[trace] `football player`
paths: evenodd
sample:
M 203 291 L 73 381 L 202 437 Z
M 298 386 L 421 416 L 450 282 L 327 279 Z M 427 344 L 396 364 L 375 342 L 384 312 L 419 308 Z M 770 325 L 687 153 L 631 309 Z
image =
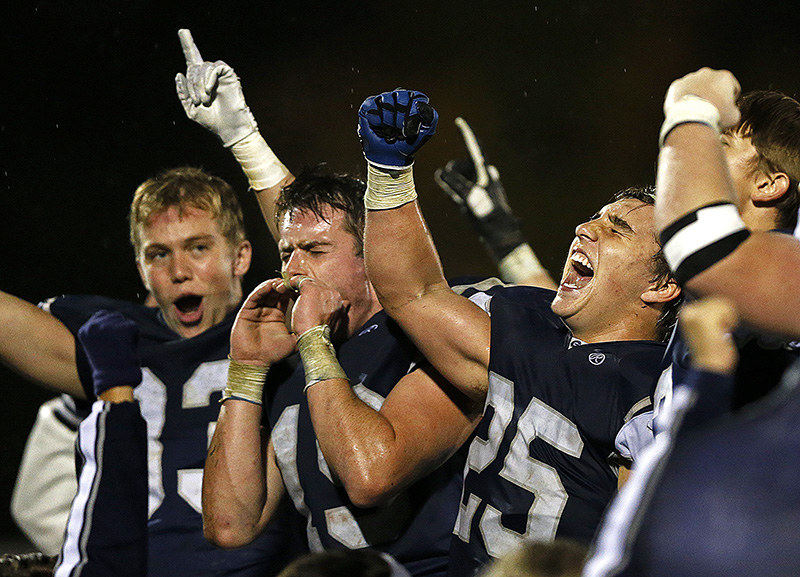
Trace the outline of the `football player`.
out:
M 689 351 L 679 331 L 672 337 L 669 354 L 673 364 L 660 379 L 656 401 L 657 423 L 652 423 L 653 414 L 637 416 L 642 435 L 652 435 L 652 429 L 670 434 L 639 463 L 631 487 L 623 490 L 610 508 L 598 537 L 592 560 L 587 565 L 587 576 L 609 575 L 622 570 L 630 558 L 629 548 L 633 543 L 636 528 L 642 526 L 638 519 L 646 511 L 647 487 L 656 481 L 661 469 L 660 462 L 670 451 L 677 419 L 681 430 L 690 429 L 696 420 L 704 423 L 763 397 L 778 385 L 785 370 L 798 356 L 797 344 L 773 335 L 760 334 L 747 327 L 739 327 L 734 334 L 739 360 L 731 390 L 722 391 L 720 386 L 707 387 L 704 398 L 684 391 L 676 394 L 682 399 L 678 416 L 672 407 L 673 385 L 686 386 L 691 363 Z M 756 91 L 739 97 L 737 103 L 740 113 L 738 122 L 722 131 L 720 137 L 725 162 L 730 172 L 742 220 L 749 229 L 772 235 L 792 232 L 800 199 L 797 183 L 800 179 L 800 104 L 788 96 L 775 92 Z M 718 391 L 712 401 L 710 390 Z
M 112 575 L 123 577 L 139 577 L 147 574 L 147 530 L 148 474 L 146 425 L 134 396 L 134 388 L 142 382 L 142 371 L 138 348 L 139 329 L 136 323 L 119 313 L 100 309 L 78 331 L 78 340 L 91 368 L 93 391 L 97 399 L 89 416 L 80 424 L 77 442 L 79 490 L 72 504 L 67 525 L 65 541 L 55 573 L 55 577 L 67 577 L 77 570 L 85 577 Z
M 663 146 L 659 155 L 657 222 L 670 263 L 685 286 L 697 295 L 719 295 L 731 299 L 745 323 L 776 333 L 796 337 L 800 334 L 800 317 L 785 312 L 796 310 L 800 292 L 795 290 L 800 252 L 797 241 L 789 236 L 749 229 L 738 209 L 739 195 L 726 162 L 720 132 L 738 123 L 740 116 L 736 101 L 740 88 L 732 73 L 705 68 L 673 82 L 664 103 L 666 118 L 662 133 Z M 787 173 L 765 174 L 762 186 L 768 190 L 782 186 L 796 186 Z M 781 299 L 775 298 L 776 287 L 788 288 L 780 291 Z
M 143 380 L 134 390 L 148 427 L 149 487 L 149 575 L 216 575 L 224 571 L 243 576 L 279 570 L 297 549 L 288 542 L 288 527 L 274 525 L 258 543 L 236 552 L 223 551 L 209 544 L 202 535 L 200 486 L 207 445 L 217 416 L 216 402 L 220 397 L 228 362 L 229 336 L 236 309 L 242 297 L 241 279 L 250 265 L 251 247 L 245 236 L 240 206 L 231 188 L 223 181 L 194 168 L 179 168 L 147 180 L 136 190 L 130 212 L 130 234 L 141 279 L 158 304 L 158 309 L 96 296 L 64 296 L 53 299 L 40 308 L 4 293 L 0 295 L 0 355 L 6 363 L 34 381 L 81 398 L 93 398 L 91 372 L 85 355 L 74 339 L 79 327 L 101 308 L 120 312 L 139 325 Z
M 493 557 L 499 557 L 523 539 L 551 540 L 558 536 L 588 542 L 617 486 L 617 475 L 609 460 L 617 432 L 627 420 L 648 407 L 665 346 L 659 340 L 671 327 L 670 319 L 681 290 L 668 273 L 655 237 L 652 197 L 642 190 L 623 191 L 589 221 L 578 226 L 557 292 L 527 287 L 510 287 L 484 299 L 483 308 L 453 292 L 444 281 L 438 258 L 416 203 L 412 169 L 414 153 L 434 134 L 438 117 L 423 94 L 400 89 L 366 99 L 359 112 L 359 132 L 367 164 L 365 254 L 369 276 L 384 307 L 446 379 L 473 400 L 486 402 L 486 411 L 470 447 L 451 557 L 451 575 L 470 575 Z
M 796 551 L 799 537 L 791 524 L 774 517 L 779 513 L 786 519 L 797 518 L 797 506 L 793 481 L 798 475 L 793 459 L 767 457 L 796 453 L 797 440 L 791 432 L 797 417 L 798 368 L 796 363 L 785 375 L 782 387 L 749 411 L 707 427 L 705 434 L 687 432 L 673 452 L 660 485 L 648 488 L 650 493 L 656 492 L 647 515 L 652 524 L 642 534 L 629 536 L 626 557 L 633 559 L 628 567 L 652 567 L 651 574 L 734 574 L 786 575 L 798 572 Z M 740 86 L 731 73 L 704 68 L 674 82 L 666 95 L 659 161 L 657 220 L 671 265 L 686 288 L 700 295 L 721 295 L 733 302 L 744 320 L 758 328 L 797 338 L 800 332 L 797 316 L 786 313 L 796 309 L 797 290 L 776 291 L 776 287 L 792 287 L 800 254 L 798 242 L 787 235 L 772 234 L 747 221 L 747 202 L 742 203 L 741 174 L 729 161 L 719 134 L 740 123 L 741 114 L 736 102 Z M 784 146 L 772 147 L 753 172 L 766 193 L 780 188 L 796 189 L 796 149 L 800 136 L 795 115 L 780 118 L 779 131 Z M 716 466 L 699 481 L 694 473 L 711 454 Z M 680 491 L 686 499 L 672 508 L 665 503 L 666 491 Z M 714 523 L 709 523 L 701 505 L 715 495 Z M 763 475 L 752 477 L 741 472 L 766 470 L 775 481 L 764 484 Z M 681 538 L 668 538 L 671 524 L 681 523 Z M 752 493 L 763 493 L 757 511 L 750 506 Z M 644 543 L 648 552 L 637 558 L 636 543 Z M 700 531 L 714 536 L 713 540 L 697 538 Z M 691 408 L 691 395 L 681 403 Z M 668 436 L 662 444 L 670 449 Z
M 422 359 L 397 326 L 383 313 L 364 270 L 362 243 L 364 216 L 364 182 L 314 169 L 301 174 L 280 192 L 265 190 L 254 167 L 283 167 L 256 129 L 234 71 L 224 62 L 204 62 L 187 30 L 179 33 L 187 59 L 187 74 L 177 77 L 178 94 L 188 115 L 219 136 L 224 145 L 231 126 L 251 126 L 247 150 L 232 150 L 248 177 L 266 216 L 270 215 L 281 258 L 283 278 L 265 282 L 249 296 L 238 315 L 231 337 L 231 368 L 228 388 L 207 459 L 203 487 L 203 511 L 208 538 L 220 545 L 233 548 L 249 542 L 264 529 L 282 495 L 288 494 L 307 521 L 308 542 L 312 550 L 374 548 L 391 555 L 413 575 L 445 575 L 450 537 L 457 510 L 464 456 L 446 461 L 464 443 L 480 417 L 480 407 L 449 387 Z M 302 360 L 296 368 L 281 362 L 298 347 Z M 291 333 L 285 324 L 287 309 L 292 298 Z M 268 419 L 270 426 L 261 430 L 261 419 Z

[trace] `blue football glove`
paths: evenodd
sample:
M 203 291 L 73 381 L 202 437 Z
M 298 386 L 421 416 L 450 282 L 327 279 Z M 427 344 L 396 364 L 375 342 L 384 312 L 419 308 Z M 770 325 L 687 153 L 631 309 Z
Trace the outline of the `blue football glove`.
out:
M 118 312 L 102 310 L 95 313 L 78 331 L 78 340 L 86 353 L 92 371 L 95 395 L 99 397 L 102 393 L 111 388 L 121 386 L 137 386 L 142 380 L 141 364 L 137 350 L 139 330 L 135 323 Z
M 414 155 L 435 133 L 438 121 L 438 113 L 429 103 L 428 97 L 420 92 L 401 89 L 396 90 L 367 98 L 359 109 L 359 120 L 358 133 L 366 159 L 372 165 L 387 169 L 400 169 L 413 165 Z

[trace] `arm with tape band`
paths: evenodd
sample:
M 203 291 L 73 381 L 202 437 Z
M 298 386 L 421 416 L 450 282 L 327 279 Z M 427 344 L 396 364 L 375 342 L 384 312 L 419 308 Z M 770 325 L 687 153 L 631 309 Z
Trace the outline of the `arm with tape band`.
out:
M 272 235 L 277 239 L 277 231 L 274 221 L 275 203 L 281 187 L 291 182 L 293 178 L 290 172 L 280 161 L 259 132 L 257 123 L 245 100 L 240 80 L 232 68 L 222 61 L 211 62 L 203 60 L 189 30 L 179 30 L 179 36 L 186 60 L 187 72 L 176 76 L 176 87 L 179 99 L 188 118 L 202 126 L 217 136 L 225 147 L 229 148 L 248 180 L 251 189 L 255 192 L 262 212 Z
M 227 383 L 222 396 L 221 402 L 231 399 L 242 400 L 258 405 L 262 405 L 263 397 L 263 388 L 267 373 L 269 369 L 269 365 L 264 366 L 241 363 L 229 357 L 230 361 L 228 372 Z
M 662 231 L 660 235 L 664 254 L 677 280 L 683 284 L 731 254 L 743 242 L 750 236 L 750 232 L 745 225 L 736 207 L 731 203 L 717 202 L 700 208 L 680 218 Z
M 347 375 L 341 367 L 336 356 L 336 352 L 330 338 L 330 329 L 328 325 L 318 325 L 307 330 L 298 337 L 297 347 L 301 357 L 305 373 L 305 381 L 304 392 L 307 393 L 309 388 L 323 381 L 335 379 L 348 380 Z

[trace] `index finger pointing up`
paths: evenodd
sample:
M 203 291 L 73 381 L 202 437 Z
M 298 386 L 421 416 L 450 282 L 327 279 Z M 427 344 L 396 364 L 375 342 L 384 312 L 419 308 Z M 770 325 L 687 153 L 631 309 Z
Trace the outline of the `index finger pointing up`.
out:
M 203 60 L 198 49 L 193 40 L 190 30 L 186 29 L 179 29 L 178 34 L 187 65 L 196 64 L 201 64 Z

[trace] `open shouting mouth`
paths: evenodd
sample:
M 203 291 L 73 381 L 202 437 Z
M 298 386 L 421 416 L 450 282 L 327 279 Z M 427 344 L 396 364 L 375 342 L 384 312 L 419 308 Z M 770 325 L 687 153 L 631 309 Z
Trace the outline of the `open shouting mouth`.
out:
M 174 303 L 178 320 L 183 324 L 189 326 L 198 324 L 201 320 L 203 316 L 203 297 L 200 295 L 190 295 L 180 296 Z

